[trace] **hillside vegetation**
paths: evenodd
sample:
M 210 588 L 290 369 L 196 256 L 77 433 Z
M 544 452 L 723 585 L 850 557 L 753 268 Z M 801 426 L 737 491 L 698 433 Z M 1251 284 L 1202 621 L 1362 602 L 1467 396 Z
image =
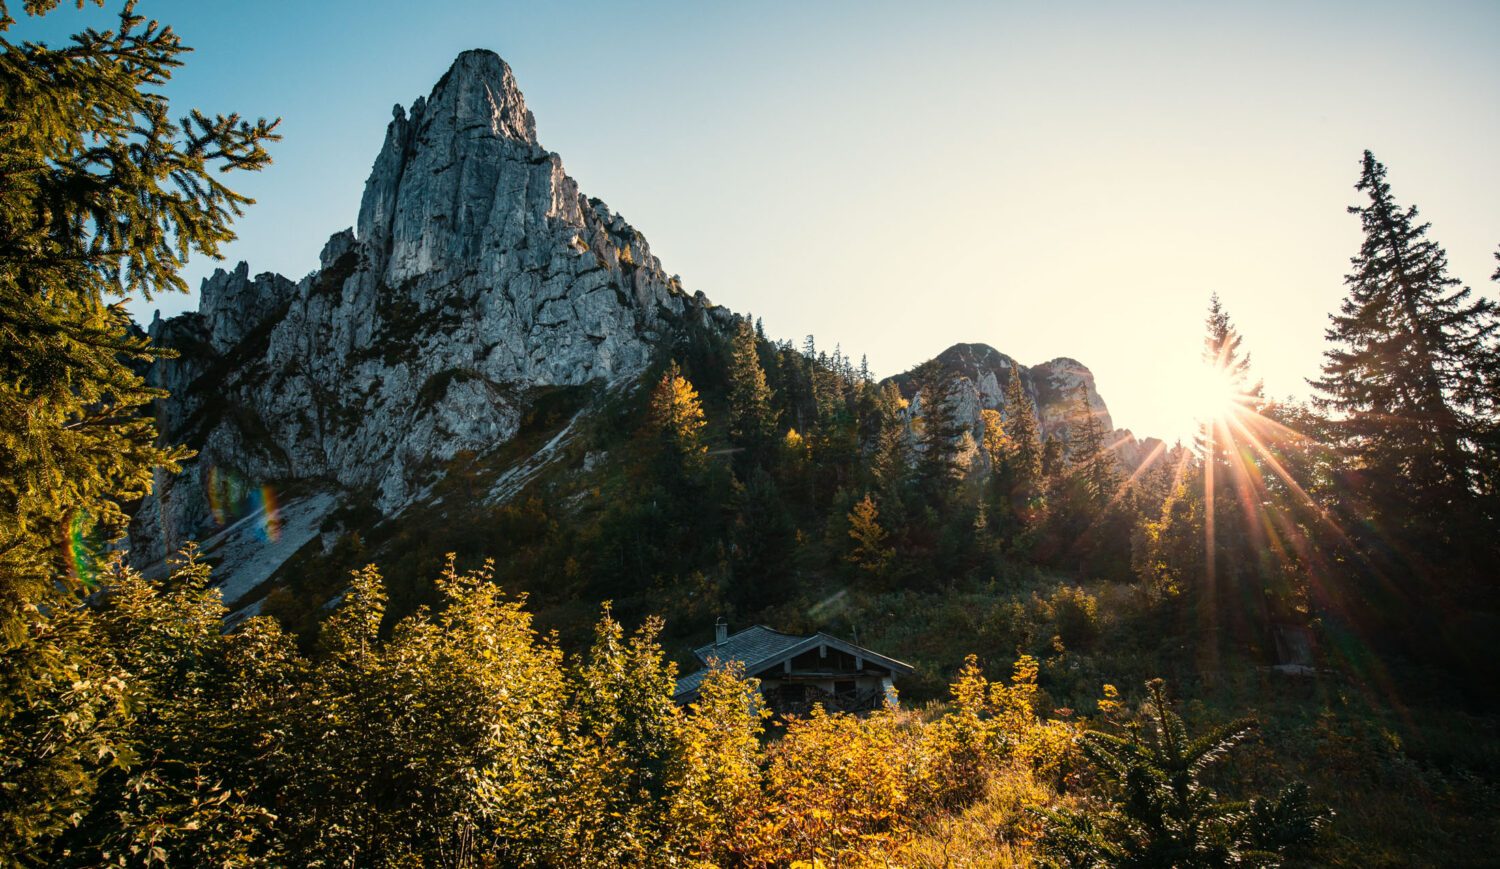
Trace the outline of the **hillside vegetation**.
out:
M 1063 438 L 1046 436 L 1014 368 L 1003 407 L 964 424 L 953 402 L 954 373 L 936 360 L 883 384 L 841 352 L 772 341 L 751 318 L 684 319 L 638 383 L 532 389 L 514 439 L 428 468 L 432 499 L 384 522 L 371 495 L 329 518 L 330 548 L 311 544 L 281 570 L 261 612 L 230 630 L 211 568 L 190 545 L 161 579 L 143 579 L 113 546 L 136 499 L 189 456 L 159 439 L 139 365 L 154 355 L 115 299 L 178 288 L 188 254 L 215 255 L 247 200 L 223 185 L 219 171 L 263 169 L 276 123 L 194 113 L 174 123 L 159 89 L 186 51 L 171 30 L 139 18 L 127 2 L 117 31 L 82 33 L 70 47 L 0 44 L 0 504 L 0 864 L 24 866 L 1099 866 L 1128 867 L 1489 865 L 1498 851 L 1493 638 L 1500 497 L 1500 320 L 1494 305 L 1447 275 L 1446 257 L 1367 151 L 1356 186 L 1363 232 L 1310 407 L 1265 398 L 1227 311 L 1209 301 L 1203 359 L 1217 387 L 1198 439 L 1123 465 L 1083 387 Z M 715 670 L 686 709 L 672 702 L 677 669 L 716 618 L 831 631 L 916 665 L 899 705 L 866 715 L 766 716 L 756 685 L 732 667 Z M 490 499 L 495 481 L 550 448 L 508 500 Z

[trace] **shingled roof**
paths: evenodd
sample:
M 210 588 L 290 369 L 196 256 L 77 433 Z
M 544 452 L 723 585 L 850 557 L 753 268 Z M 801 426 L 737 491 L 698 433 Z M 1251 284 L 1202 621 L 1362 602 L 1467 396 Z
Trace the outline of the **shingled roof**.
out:
M 785 633 L 760 625 L 755 625 L 728 637 L 724 643 L 710 643 L 696 649 L 694 654 L 706 667 L 716 660 L 722 663 L 738 661 L 748 666 L 776 655 L 783 651 L 804 641 L 807 637 Z
M 743 665 L 747 671 L 753 669 L 756 665 L 798 645 L 805 641 L 806 637 L 784 633 L 762 625 L 755 625 L 728 637 L 723 643 L 710 643 L 694 650 L 695 655 L 705 667 L 678 680 L 675 695 L 679 697 L 696 691 L 714 662 L 722 663 L 737 662 Z

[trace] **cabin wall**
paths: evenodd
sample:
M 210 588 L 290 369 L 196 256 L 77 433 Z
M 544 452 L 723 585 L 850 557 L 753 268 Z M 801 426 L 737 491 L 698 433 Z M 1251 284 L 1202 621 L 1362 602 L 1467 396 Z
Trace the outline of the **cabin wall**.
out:
M 864 712 L 883 707 L 894 698 L 891 674 L 886 672 L 858 671 L 813 672 L 783 669 L 778 673 L 773 670 L 757 676 L 768 707 L 778 714 L 807 714 L 813 706 L 821 704 L 826 711 Z

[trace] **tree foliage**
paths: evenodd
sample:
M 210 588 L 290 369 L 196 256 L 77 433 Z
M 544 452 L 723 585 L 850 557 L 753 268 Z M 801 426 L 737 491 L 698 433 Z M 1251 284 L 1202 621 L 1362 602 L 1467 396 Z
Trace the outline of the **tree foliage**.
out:
M 1187 867 L 1277 866 L 1291 849 L 1310 843 L 1329 816 L 1308 802 L 1306 786 L 1294 782 L 1273 799 L 1256 799 L 1247 804 L 1223 801 L 1202 781 L 1205 773 L 1254 732 L 1255 724 L 1247 719 L 1225 725 L 1193 739 L 1169 706 L 1161 680 L 1151 681 L 1143 720 L 1129 725 L 1123 735 L 1092 731 L 1084 735 L 1080 747 L 1096 772 L 1110 784 L 1108 809 L 1088 814 L 1066 809 L 1044 813 L 1050 824 L 1042 845 L 1062 866 L 1078 867 L 1131 867 L 1137 869 L 1180 869 Z
M 1320 377 L 1310 382 L 1321 392 L 1317 406 L 1341 415 L 1337 425 L 1341 447 L 1357 468 L 1370 469 L 1382 484 L 1378 504 L 1393 525 L 1419 520 L 1435 531 L 1442 516 L 1471 502 L 1478 470 L 1475 446 L 1483 436 L 1485 412 L 1494 410 L 1492 389 L 1500 362 L 1496 339 L 1500 327 L 1495 302 L 1475 295 L 1448 273 L 1446 252 L 1426 235 L 1431 224 L 1418 222 L 1417 208 L 1397 204 L 1382 165 L 1366 150 L 1357 189 L 1365 194 L 1369 203 L 1349 209 L 1360 218 L 1364 239 L 1345 281 L 1349 291 L 1326 334 L 1330 344 Z
M 258 170 L 270 162 L 265 143 L 276 138 L 274 123 L 192 111 L 177 121 L 159 91 L 188 50 L 170 28 L 143 19 L 126 3 L 116 30 L 82 32 L 65 48 L 0 40 L 0 238 L 0 415 L 0 618 L 0 635 L 8 645 L 20 640 L 24 607 L 66 573 L 57 558 L 58 544 L 71 534 L 117 536 L 124 526 L 121 505 L 147 492 L 155 467 L 173 468 L 187 453 L 157 444 L 154 425 L 141 409 L 164 393 L 146 386 L 132 366 L 153 355 L 145 339 L 134 333 L 120 299 L 186 289 L 178 270 L 192 252 L 212 257 L 232 237 L 231 222 L 250 201 L 224 184 L 214 170 Z M 31 15 L 49 11 L 56 3 L 27 3 Z
M 774 437 L 776 420 L 771 406 L 772 395 L 759 359 L 757 338 L 747 319 L 737 325 L 732 341 L 728 374 L 729 380 L 730 434 L 742 447 L 760 450 Z
M 878 507 L 867 493 L 848 514 L 849 528 L 848 535 L 854 544 L 845 556 L 846 560 L 862 570 L 874 575 L 880 575 L 893 554 L 886 541 L 887 534 L 880 524 Z

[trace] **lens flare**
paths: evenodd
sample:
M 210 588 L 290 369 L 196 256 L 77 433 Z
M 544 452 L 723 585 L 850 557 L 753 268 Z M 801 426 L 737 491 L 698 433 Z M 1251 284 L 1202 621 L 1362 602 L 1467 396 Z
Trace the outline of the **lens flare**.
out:
M 255 494 L 255 499 L 258 503 L 259 517 L 259 528 L 261 537 L 264 542 L 273 543 L 280 539 L 282 523 L 274 490 L 268 486 L 262 486 Z
M 215 467 L 210 467 L 204 479 L 204 483 L 211 514 L 216 524 L 222 526 L 230 524 L 244 514 L 246 487 L 237 475 L 230 471 Z
M 211 516 L 216 526 L 226 527 L 252 516 L 258 536 L 263 542 L 274 543 L 280 539 L 283 523 L 275 490 L 269 485 L 253 486 L 246 483 L 236 472 L 214 466 L 208 469 L 202 479 Z

